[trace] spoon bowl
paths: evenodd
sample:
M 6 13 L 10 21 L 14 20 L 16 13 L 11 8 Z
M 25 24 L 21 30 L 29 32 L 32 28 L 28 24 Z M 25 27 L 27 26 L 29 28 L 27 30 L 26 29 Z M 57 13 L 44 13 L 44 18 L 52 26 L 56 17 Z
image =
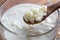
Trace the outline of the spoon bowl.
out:
M 35 19 L 34 23 L 30 22 L 31 21 L 26 22 L 23 16 L 23 21 L 24 19 L 25 23 L 30 24 L 37 24 L 43 21 L 51 14 L 56 10 L 59 8 L 60 8 L 60 0 L 58 3 L 48 6 L 47 7 L 47 15 L 43 16 L 42 19 L 43 20 L 37 21 Z

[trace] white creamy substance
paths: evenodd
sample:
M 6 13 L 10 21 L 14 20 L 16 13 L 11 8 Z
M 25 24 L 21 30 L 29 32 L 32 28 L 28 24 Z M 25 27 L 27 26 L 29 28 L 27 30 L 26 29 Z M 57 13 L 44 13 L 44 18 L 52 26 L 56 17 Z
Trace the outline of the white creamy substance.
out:
M 35 5 L 35 4 L 19 4 L 19 5 L 17 5 L 9 9 L 4 13 L 4 15 L 2 16 L 1 23 L 8 29 L 20 35 L 21 34 L 21 35 L 37 35 L 37 34 L 42 34 L 47 32 L 53 29 L 55 25 L 56 19 L 52 17 L 54 15 L 51 15 L 47 18 L 44 21 L 38 24 L 36 24 L 32 26 L 32 25 L 29 26 L 29 25 L 26 24 L 26 23 L 24 22 L 23 17 L 24 16 L 26 11 L 28 11 L 30 8 L 36 8 L 38 9 L 42 7 L 40 5 Z M 44 38 L 39 40 L 44 40 Z M 31 39 L 31 40 L 34 40 L 34 39 Z M 26 40 L 28 40 L 27 38 Z M 47 38 L 46 40 L 48 40 Z M 23 39 L 20 39 L 23 40 Z M 42 13 L 41 13 L 42 14 Z M 35 38 L 36 39 L 36 38 Z M 12 39 L 11 39 L 12 40 Z M 19 39 L 18 39 L 19 40 Z

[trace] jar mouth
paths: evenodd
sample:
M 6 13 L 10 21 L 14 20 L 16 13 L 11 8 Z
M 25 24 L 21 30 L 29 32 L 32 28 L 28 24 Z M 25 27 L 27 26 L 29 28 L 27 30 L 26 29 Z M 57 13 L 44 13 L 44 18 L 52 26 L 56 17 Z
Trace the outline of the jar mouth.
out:
M 56 28 L 54 26 L 52 29 L 47 32 L 43 33 L 44 34 L 34 35 L 22 35 L 20 36 L 24 36 L 27 37 L 25 36 L 30 37 L 42 36 L 47 34 L 51 32 Z M 0 24 L 3 28 L 11 33 L 15 34 L 16 35 L 20 35 L 6 28 L 1 22 L 0 20 Z M 59 14 L 59 10 L 57 10 L 58 14 Z M 57 25 L 57 21 L 58 21 L 57 19 L 56 23 Z M 58 15 L 58 16 L 59 16 L 60 15 Z M 55 26 L 56 26 L 56 25 L 55 24 Z
M 23 35 L 25 36 L 32 37 L 41 36 L 49 33 L 55 29 L 55 27 L 53 28 L 47 32 L 39 35 Z M 5 29 L 10 32 L 16 35 L 20 35 L 6 28 L 1 22 L 0 20 L 0 25 Z M 2 4 L 1 8 L 3 6 Z
M 33 37 L 45 35 L 49 33 L 55 29 L 55 27 L 52 28 L 52 29 L 44 33 L 35 35 L 23 35 L 29 37 Z M 1 19 L 0 21 L 0 25 L 5 29 L 11 33 L 15 34 L 16 35 L 20 35 L 10 30 L 4 26 L 1 22 Z M 59 14 L 58 10 L 57 11 Z M 2 16 L 1 15 L 1 17 L 2 17 Z

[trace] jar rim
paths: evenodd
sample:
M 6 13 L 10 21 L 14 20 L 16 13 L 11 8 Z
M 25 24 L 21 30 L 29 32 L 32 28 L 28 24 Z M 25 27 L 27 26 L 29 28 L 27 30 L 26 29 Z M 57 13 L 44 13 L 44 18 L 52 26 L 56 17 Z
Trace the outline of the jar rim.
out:
M 39 35 L 26 35 L 24 36 L 32 37 L 41 36 L 49 33 L 53 30 L 54 30 L 55 27 L 53 28 L 47 32 Z M 18 34 L 17 34 L 6 28 L 1 22 L 0 20 L 0 25 L 5 29 L 10 32 L 16 35 L 20 35 Z M 2 4 L 1 8 L 3 6 Z M 57 12 L 59 13 L 58 10 Z M 6 2 L 7 2 L 7 1 L 6 0 Z

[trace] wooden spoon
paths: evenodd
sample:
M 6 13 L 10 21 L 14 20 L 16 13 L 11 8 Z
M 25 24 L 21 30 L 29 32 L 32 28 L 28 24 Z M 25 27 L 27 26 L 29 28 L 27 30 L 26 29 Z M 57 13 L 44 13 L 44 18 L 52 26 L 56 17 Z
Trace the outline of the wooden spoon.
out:
M 58 3 L 48 6 L 47 7 L 47 15 L 42 17 L 42 20 L 40 21 L 35 21 L 34 23 L 28 22 L 27 22 L 24 20 L 27 24 L 35 24 L 39 23 L 43 21 L 51 14 L 53 13 L 51 12 L 53 12 L 59 8 L 60 8 L 60 0 Z M 24 18 L 23 17 L 23 19 L 24 19 Z
M 60 8 L 60 0 L 58 3 L 51 5 L 47 7 L 47 15 L 43 17 L 43 18 L 40 22 L 44 21 L 46 18 L 56 10 Z

